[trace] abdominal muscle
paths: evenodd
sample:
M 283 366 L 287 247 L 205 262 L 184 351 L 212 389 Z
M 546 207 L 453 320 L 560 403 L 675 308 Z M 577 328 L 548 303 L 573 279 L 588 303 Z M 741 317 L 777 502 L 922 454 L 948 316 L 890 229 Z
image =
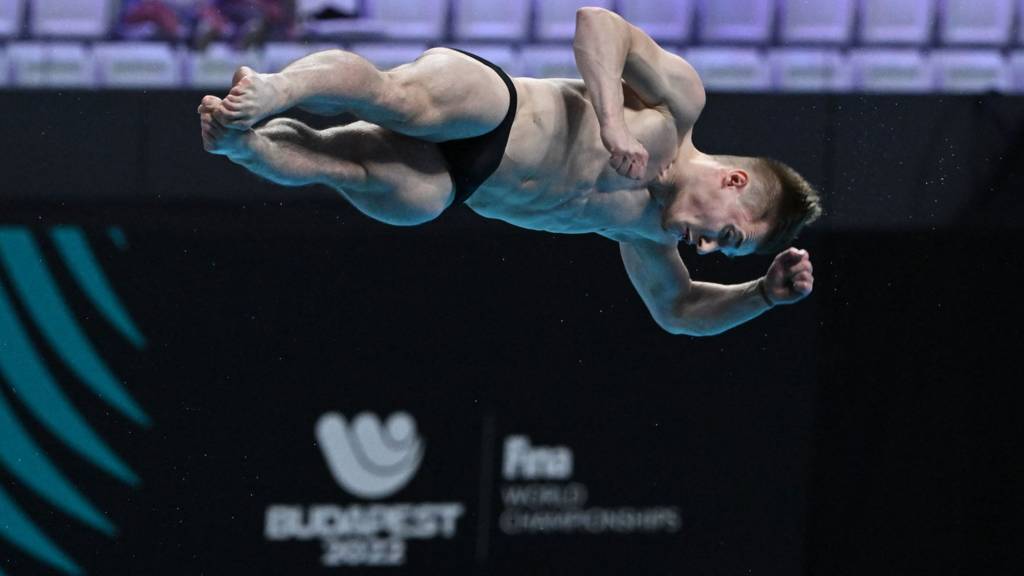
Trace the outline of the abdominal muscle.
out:
M 626 120 L 631 132 L 648 150 L 650 158 L 644 180 L 631 180 L 617 174 L 609 164 L 609 153 L 603 146 L 596 114 L 580 81 L 515 78 L 520 103 L 500 167 L 465 203 L 481 216 L 502 220 L 523 228 L 562 233 L 603 233 L 611 235 L 627 234 L 662 239 L 665 234 L 660 228 L 660 213 L 646 186 L 674 156 L 677 148 L 675 127 L 667 115 L 655 109 L 626 109 Z

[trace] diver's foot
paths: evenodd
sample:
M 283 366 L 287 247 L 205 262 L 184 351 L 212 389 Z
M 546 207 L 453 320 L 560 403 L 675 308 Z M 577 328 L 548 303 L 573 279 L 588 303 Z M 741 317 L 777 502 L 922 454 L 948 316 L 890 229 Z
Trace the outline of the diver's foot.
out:
M 268 117 L 288 108 L 288 100 L 284 86 L 284 78 L 277 74 L 260 74 L 243 65 L 235 73 L 230 91 L 222 102 L 224 126 L 239 130 L 246 130 Z

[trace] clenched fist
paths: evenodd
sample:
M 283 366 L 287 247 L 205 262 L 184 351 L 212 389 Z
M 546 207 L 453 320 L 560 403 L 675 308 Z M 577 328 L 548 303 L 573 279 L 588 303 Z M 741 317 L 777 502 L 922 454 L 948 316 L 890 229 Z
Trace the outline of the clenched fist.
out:
M 649 155 L 645 147 L 623 127 L 616 127 L 602 128 L 601 133 L 602 142 L 611 155 L 609 163 L 614 170 L 622 176 L 637 180 L 641 179 L 645 176 Z
M 764 287 L 767 297 L 775 304 L 788 304 L 796 302 L 806 297 L 812 292 L 814 279 L 813 270 L 808 251 L 790 248 L 776 256 L 764 279 Z

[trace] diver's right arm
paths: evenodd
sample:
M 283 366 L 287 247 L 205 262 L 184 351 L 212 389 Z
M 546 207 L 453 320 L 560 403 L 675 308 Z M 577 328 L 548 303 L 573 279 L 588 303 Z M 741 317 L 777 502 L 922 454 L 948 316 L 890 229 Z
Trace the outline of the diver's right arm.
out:
M 698 336 L 716 335 L 759 316 L 772 307 L 763 294 L 763 278 L 736 285 L 727 285 L 692 281 L 676 246 L 642 239 L 620 242 L 620 252 L 629 278 L 657 324 L 671 334 Z

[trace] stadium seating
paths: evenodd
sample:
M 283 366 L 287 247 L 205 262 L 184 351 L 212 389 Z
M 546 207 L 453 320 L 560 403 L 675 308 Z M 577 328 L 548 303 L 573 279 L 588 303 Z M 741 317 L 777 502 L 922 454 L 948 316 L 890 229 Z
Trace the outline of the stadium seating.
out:
M 578 8 L 585 6 L 593 6 L 607 8 L 612 7 L 612 0 L 538 0 L 535 4 L 535 36 L 537 40 L 558 41 L 568 41 L 573 38 L 575 30 L 575 14 Z
M 866 44 L 905 44 L 926 45 L 930 40 L 936 5 L 934 0 L 860 0 L 861 15 L 860 38 Z
M 264 47 L 261 72 L 275 72 L 279 71 L 289 64 L 311 53 L 341 47 L 338 45 L 329 43 L 317 44 L 301 44 L 285 42 L 271 42 Z
M 777 90 L 791 92 L 842 92 L 850 89 L 852 80 L 849 67 L 844 56 L 837 50 L 784 48 L 772 51 L 768 56 L 772 72 L 772 85 Z
M 652 2 L 648 0 L 618 0 L 618 12 L 628 20 L 648 33 L 651 37 L 660 42 L 677 43 L 685 42 L 691 40 L 691 31 L 695 6 L 695 0 L 678 0 L 659 2 Z
M 10 68 L 6 49 L 0 46 L 0 88 L 6 87 L 10 81 L 9 74 L 10 76 Z
M 176 51 L 167 43 L 151 42 L 118 42 L 98 44 L 93 50 L 98 72 L 98 79 L 101 86 L 113 88 L 173 88 L 181 85 L 181 72 L 180 53 Z
M 701 0 L 698 5 L 698 17 L 701 41 L 714 44 L 735 43 L 765 43 L 770 39 L 775 5 L 774 0 Z
M 1008 61 L 1010 80 L 1010 84 L 1009 91 L 1018 94 L 1024 94 L 1024 51 L 1015 51 L 1008 57 Z
M 221 43 L 199 53 L 187 51 L 185 37 L 169 44 L 127 42 L 124 26 L 113 26 L 113 14 L 121 3 L 115 0 L 0 0 L 0 38 L 9 43 L 0 47 L 0 85 L 103 87 L 225 87 L 236 67 L 243 62 L 272 72 L 311 52 L 347 45 L 385 69 L 416 59 L 428 46 L 447 45 L 472 51 L 498 64 L 511 74 L 547 77 L 578 77 L 570 44 L 575 31 L 575 11 L 584 4 L 614 9 L 671 51 L 680 50 L 700 71 L 710 91 L 939 91 L 943 92 L 1024 91 L 1024 0 L 507 0 L 497 3 L 492 0 L 296 0 L 297 16 L 313 43 L 270 42 L 263 49 L 242 54 Z M 322 20 L 325 8 L 346 16 Z
M 91 51 L 83 44 L 70 42 L 54 43 L 20 42 L 8 45 L 8 54 L 12 75 L 12 84 L 17 87 L 40 88 L 93 88 L 97 86 L 95 63 Z
M 21 25 L 24 12 L 25 0 L 0 0 L 0 38 L 8 38 L 17 37 L 21 32 Z
M 240 65 L 247 65 L 258 70 L 264 68 L 259 54 L 255 52 L 240 52 L 223 43 L 216 43 L 210 45 L 204 52 L 190 52 L 186 59 L 184 78 L 186 85 L 195 88 L 225 90 L 230 87 L 233 74 Z
M 425 44 L 386 44 L 371 43 L 367 44 L 355 44 L 351 46 L 351 50 L 362 56 L 381 69 L 388 69 L 411 62 L 417 58 L 429 47 Z
M 451 45 L 451 47 L 461 49 L 477 55 L 501 67 L 505 72 L 511 76 L 515 76 L 522 75 L 521 66 L 521 62 L 517 51 L 512 49 L 510 46 L 501 44 L 466 44 L 459 43 Z
M 568 46 L 526 46 L 522 49 L 520 57 L 522 74 L 533 77 L 550 78 L 579 78 L 579 73 L 576 67 L 572 48 Z
M 854 17 L 855 0 L 780 0 L 780 39 L 782 44 L 823 43 L 842 45 L 848 44 L 852 38 Z
M 319 38 L 348 39 L 382 37 L 384 33 L 384 22 L 372 19 L 372 15 L 360 9 L 360 0 L 296 0 L 296 19 L 302 23 L 303 31 L 307 37 Z M 334 10 L 336 18 L 317 18 L 327 9 Z M 351 17 L 341 17 L 342 13 Z
M 771 71 L 765 58 L 758 50 L 739 48 L 695 48 L 684 51 L 684 56 L 700 74 L 706 88 L 710 91 L 728 91 L 732 92 L 759 91 L 768 91 L 771 87 Z
M 946 0 L 940 15 L 940 38 L 942 43 L 949 45 L 968 44 L 1001 45 L 1008 43 L 1012 26 L 1013 0 Z
M 29 13 L 30 17 L 30 31 L 32 36 L 39 38 L 102 38 L 109 33 L 113 18 L 114 0 L 32 0 Z
M 861 49 L 850 52 L 849 58 L 854 88 L 860 91 L 873 93 L 892 92 L 913 93 L 930 91 L 934 84 L 930 60 L 918 50 L 910 49 Z
M 936 50 L 931 53 L 932 66 L 935 77 L 935 86 L 939 91 L 951 93 L 978 93 L 996 90 L 1005 92 L 1010 86 L 1010 70 L 1006 61 L 998 51 L 990 50 L 947 50 Z
M 453 0 L 453 37 L 460 41 L 503 41 L 507 42 L 520 41 L 528 36 L 531 0 L 504 0 L 498 3 L 491 0 Z
M 439 39 L 444 36 L 449 4 L 448 0 L 375 0 L 371 2 L 366 0 L 371 8 L 371 17 L 380 24 L 385 38 L 404 40 L 421 40 L 430 41 Z

